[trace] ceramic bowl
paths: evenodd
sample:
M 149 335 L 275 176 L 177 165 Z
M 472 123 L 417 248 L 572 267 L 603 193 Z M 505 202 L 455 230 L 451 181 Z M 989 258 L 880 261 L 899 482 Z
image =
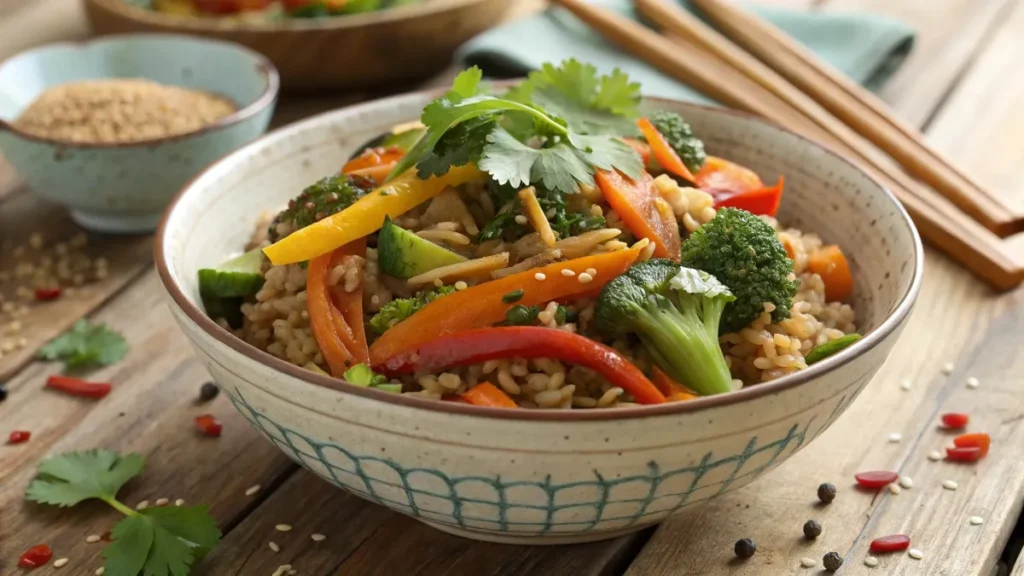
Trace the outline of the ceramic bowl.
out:
M 261 211 L 281 206 L 308 183 L 334 171 L 360 143 L 394 125 L 415 118 L 430 95 L 412 94 L 331 112 L 277 131 L 214 165 L 187 186 L 168 211 L 158 234 L 156 261 L 174 316 L 202 360 L 244 417 L 292 459 L 335 485 L 445 531 L 481 540 L 521 543 L 556 544 L 609 538 L 654 524 L 679 511 L 740 488 L 773 469 L 825 430 L 847 409 L 887 357 L 919 292 L 923 254 L 916 230 L 902 207 L 888 191 L 842 158 L 794 134 L 739 113 L 661 100 L 648 100 L 645 104 L 681 112 L 705 141 L 709 151 L 754 168 L 769 182 L 784 174 L 786 190 L 780 217 L 785 224 L 821 234 L 828 241 L 840 244 L 849 257 L 856 284 L 854 301 L 863 340 L 802 372 L 735 392 L 681 403 L 600 411 L 501 410 L 432 401 L 360 388 L 293 366 L 251 347 L 219 327 L 200 310 L 196 270 L 223 261 L 244 246 Z
M 0 150 L 18 173 L 37 193 L 70 208 L 73 219 L 86 228 L 103 232 L 127 233 L 152 232 L 173 195 L 201 169 L 265 132 L 273 111 L 279 84 L 276 70 L 265 58 L 245 48 L 225 42 L 175 35 L 154 34 L 114 36 L 83 43 L 61 43 L 29 50 L 0 63 Z M 47 88 L 64 83 L 109 78 L 142 78 L 165 84 L 198 89 L 228 97 L 239 106 L 239 111 L 201 130 L 176 136 L 129 143 L 107 144 L 81 144 L 34 136 L 17 129 L 11 122 Z
M 166 32 L 185 33 L 236 42 L 266 55 L 280 70 L 284 87 L 289 90 L 310 90 L 368 88 L 390 84 L 409 83 L 429 78 L 450 65 L 454 51 L 467 40 L 500 22 L 515 0 L 427 0 L 422 3 L 362 14 L 326 18 L 255 21 L 227 18 L 201 18 L 157 12 L 151 8 L 154 0 L 83 0 L 93 32 L 100 34 L 139 32 Z

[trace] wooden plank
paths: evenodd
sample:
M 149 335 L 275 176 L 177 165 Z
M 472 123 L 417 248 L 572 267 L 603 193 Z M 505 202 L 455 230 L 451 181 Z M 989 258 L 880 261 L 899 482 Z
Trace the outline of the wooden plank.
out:
M 347 493 L 302 470 L 291 478 L 229 534 L 222 545 L 211 553 L 199 568 L 198 575 L 235 576 L 272 573 L 280 565 L 289 564 L 302 575 L 325 576 L 380 574 L 427 575 L 473 575 L 567 574 L 600 576 L 620 574 L 646 538 L 647 532 L 622 537 L 609 541 L 566 547 L 530 547 L 481 543 L 446 534 L 405 516 L 391 512 Z M 282 523 L 294 527 L 290 532 L 275 531 L 275 526 Z M 315 532 L 328 538 L 319 544 L 310 539 Z M 268 547 L 271 540 L 281 549 L 276 553 Z
M 148 465 L 142 477 L 131 482 L 119 496 L 131 506 L 144 499 L 152 502 L 161 497 L 209 503 L 221 527 L 232 527 L 296 467 L 254 430 L 223 396 L 204 406 L 195 403 L 200 384 L 209 378 L 170 316 L 154 271 L 149 273 L 96 315 L 124 333 L 133 348 L 123 362 L 93 374 L 93 379 L 112 382 L 115 390 L 103 400 L 91 401 L 65 396 L 42 388 L 45 379 L 57 366 L 34 363 L 8 383 L 9 397 L 0 407 L 3 434 L 19 428 L 34 433 L 28 444 L 0 447 L 0 573 L 6 574 L 14 559 L 30 546 L 43 541 L 53 547 L 57 558 L 68 557 L 75 564 L 68 574 L 90 574 L 100 563 L 101 545 L 85 543 L 86 536 L 106 532 L 119 517 L 101 504 L 85 504 L 66 511 L 25 503 L 21 497 L 40 459 L 56 453 L 101 447 L 124 452 L 137 452 L 147 457 Z M 223 436 L 218 439 L 200 437 L 193 426 L 193 417 L 205 413 L 215 414 L 225 426 Z M 265 488 L 255 496 L 245 496 L 246 488 L 258 484 Z

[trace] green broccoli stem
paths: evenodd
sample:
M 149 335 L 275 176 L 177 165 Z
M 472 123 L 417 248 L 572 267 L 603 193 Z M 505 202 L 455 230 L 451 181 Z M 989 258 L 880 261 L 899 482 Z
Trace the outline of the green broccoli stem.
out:
M 656 364 L 671 378 L 689 387 L 700 395 L 712 395 L 732 391 L 732 377 L 718 342 L 717 321 L 702 322 L 694 310 L 679 311 L 668 299 L 662 298 L 649 298 L 647 309 L 638 310 L 633 318 L 642 342 Z

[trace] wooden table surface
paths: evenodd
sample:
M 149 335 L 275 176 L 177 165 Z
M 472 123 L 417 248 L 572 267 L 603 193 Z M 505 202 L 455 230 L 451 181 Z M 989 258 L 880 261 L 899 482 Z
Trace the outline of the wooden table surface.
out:
M 823 553 L 836 551 L 845 558 L 844 574 L 986 576 L 998 573 L 1024 576 L 1024 561 L 1013 566 L 1020 540 L 1012 537 L 1024 495 L 1024 290 L 997 295 L 934 250 L 928 250 L 924 285 L 917 308 L 889 362 L 846 414 L 809 447 L 755 484 L 679 515 L 659 527 L 604 542 L 576 546 L 528 548 L 477 543 L 450 536 L 349 495 L 303 471 L 250 428 L 224 397 L 200 408 L 193 401 L 207 376 L 165 308 L 151 260 L 151 238 L 91 238 L 88 251 L 109 260 L 109 277 L 56 302 L 30 308 L 17 335 L 3 335 L 12 318 L 0 312 L 0 350 L 5 337 L 23 346 L 0 357 L 0 382 L 6 381 L 10 397 L 0 407 L 0 435 L 19 428 L 33 431 L 32 441 L 18 446 L 0 446 L 0 575 L 20 574 L 15 558 L 28 546 L 45 541 L 71 562 L 62 569 L 44 568 L 32 574 L 91 574 L 101 564 L 100 545 L 86 543 L 86 535 L 106 532 L 118 517 L 100 504 L 61 510 L 26 504 L 21 497 L 39 459 L 51 453 L 98 447 L 143 453 L 149 462 L 146 472 L 121 493 L 127 503 L 165 498 L 209 503 L 226 537 L 195 572 L 199 574 L 270 576 L 280 564 L 291 563 L 300 575 L 429 574 L 655 575 L 684 574 L 776 575 L 818 572 Z M 933 142 L 1010 202 L 1024 204 L 1024 144 L 1024 83 L 1019 60 L 1024 51 L 1024 0 L 774 0 L 821 10 L 866 10 L 902 18 L 920 30 L 917 50 L 882 95 L 900 114 L 924 128 Z M 32 351 L 85 315 L 123 331 L 133 348 L 126 359 L 95 376 L 115 383 L 116 391 L 101 402 L 85 402 L 43 391 L 43 381 L 57 366 L 31 362 Z M 75 0 L 0 0 L 0 58 L 34 45 L 88 35 L 80 8 Z M 12 249 L 37 230 L 56 243 L 78 232 L 63 210 L 45 202 L 20 185 L 10 168 L 0 162 L 0 271 L 13 267 Z M 958 466 L 927 460 L 926 454 L 949 443 L 951 437 L 936 427 L 937 414 L 953 410 L 971 412 L 973 428 L 993 434 L 994 451 L 976 466 Z M 853 473 L 868 469 L 897 469 L 913 478 L 914 487 L 897 496 L 885 491 L 874 497 L 852 488 Z M 863 564 L 871 539 L 889 533 L 909 533 L 924 559 L 914 560 L 903 554 L 887 557 L 873 570 Z M 276 124 L 370 96 L 364 93 L 282 103 Z M 192 417 L 210 410 L 226 425 L 219 441 L 197 438 Z M 732 543 L 744 536 L 758 541 L 758 554 L 746 563 L 733 562 Z M 828 507 L 815 506 L 815 487 L 826 480 L 839 486 L 839 497 Z M 801 525 L 815 518 L 825 529 L 814 543 L 801 539 Z M 819 560 L 818 569 L 800 568 L 801 556 Z M 972 375 L 982 384 L 973 391 L 963 384 Z M 280 522 L 296 526 L 290 533 L 274 532 Z M 941 488 L 945 479 L 960 484 L 955 492 Z M 309 539 L 313 532 L 328 535 L 322 544 Z M 950 375 L 939 370 L 946 361 L 955 365 Z M 1015 238 L 1018 254 L 1024 254 L 1024 238 Z M 967 522 L 972 515 L 985 519 L 978 527 Z M 267 547 L 271 539 L 281 546 L 277 554 Z M 0 284 L 10 300 L 12 285 Z

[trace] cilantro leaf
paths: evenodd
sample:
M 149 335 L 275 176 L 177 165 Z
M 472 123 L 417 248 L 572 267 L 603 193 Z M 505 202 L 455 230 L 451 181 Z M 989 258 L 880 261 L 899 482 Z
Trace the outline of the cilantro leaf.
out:
M 110 536 L 113 542 L 103 550 L 101 556 L 106 559 L 104 566 L 104 574 L 112 576 L 137 576 L 143 569 L 154 539 L 153 524 L 141 516 L 124 518 L 111 529 Z
M 570 139 L 573 146 L 582 151 L 582 156 L 589 164 L 604 170 L 616 169 L 633 179 L 640 178 L 644 171 L 642 159 L 631 147 L 620 139 L 603 136 L 587 136 L 575 134 L 570 134 Z
M 448 98 L 468 98 L 480 94 L 481 90 L 480 84 L 482 79 L 483 72 L 478 66 L 473 66 L 459 73 L 454 80 L 452 89 L 447 95 Z
M 469 163 L 478 161 L 485 144 L 487 136 L 493 129 L 495 125 L 494 119 L 488 116 L 482 116 L 462 123 L 449 130 L 437 143 L 431 153 L 427 155 L 417 164 L 418 175 L 421 179 L 444 175 L 452 166 L 463 166 Z
M 552 147 L 541 149 L 531 174 L 532 182 L 538 182 L 548 189 L 562 192 L 566 194 L 572 194 L 578 191 L 577 182 L 590 184 L 594 182 L 592 169 L 581 157 L 577 150 L 564 143 Z
M 499 184 L 519 187 L 531 184 L 541 184 L 548 189 L 568 194 L 577 193 L 578 183 L 594 184 L 593 169 L 583 158 L 595 157 L 603 162 L 612 156 L 614 151 L 611 145 L 588 141 L 592 151 L 599 147 L 604 151 L 599 154 L 585 152 L 562 142 L 546 148 L 534 148 L 522 143 L 502 127 L 497 127 L 489 136 L 479 167 L 490 174 Z M 639 156 L 632 152 L 636 163 L 640 164 Z M 572 136 L 576 140 L 582 137 Z M 627 158 L 631 163 L 634 158 Z
M 191 507 L 160 507 L 148 508 L 120 521 L 111 531 L 113 542 L 101 553 L 106 560 L 104 573 L 110 576 L 136 576 L 141 573 L 147 576 L 187 576 L 193 563 L 208 552 L 220 539 L 221 533 L 204 505 Z
M 49 361 L 62 360 L 66 369 L 70 369 L 88 366 L 105 366 L 118 362 L 127 354 L 129 347 L 121 334 L 108 328 L 106 324 L 93 324 L 81 318 L 70 330 L 52 340 L 38 351 L 37 356 L 41 359 Z
M 120 455 L 114 452 L 105 450 L 94 450 L 85 452 L 70 453 L 57 456 L 44 461 L 38 465 L 38 476 L 27 489 L 26 498 L 35 502 L 65 507 L 72 506 L 82 501 L 94 498 L 113 499 L 119 489 L 132 478 L 141 472 L 145 464 L 144 458 L 137 454 Z
M 203 556 L 217 544 L 221 536 L 221 532 L 204 504 L 195 506 L 179 506 L 150 507 L 141 511 L 142 515 L 149 518 L 159 526 L 183 540 L 195 551 L 197 557 Z

